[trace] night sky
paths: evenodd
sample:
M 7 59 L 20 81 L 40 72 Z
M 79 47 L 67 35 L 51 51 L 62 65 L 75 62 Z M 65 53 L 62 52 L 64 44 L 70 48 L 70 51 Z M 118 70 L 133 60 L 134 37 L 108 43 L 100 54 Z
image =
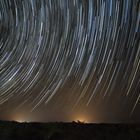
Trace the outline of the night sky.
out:
M 88 122 L 136 122 L 140 121 L 140 0 L 0 0 L 0 119 L 4 120 L 27 121 L 74 121 L 78 120 Z

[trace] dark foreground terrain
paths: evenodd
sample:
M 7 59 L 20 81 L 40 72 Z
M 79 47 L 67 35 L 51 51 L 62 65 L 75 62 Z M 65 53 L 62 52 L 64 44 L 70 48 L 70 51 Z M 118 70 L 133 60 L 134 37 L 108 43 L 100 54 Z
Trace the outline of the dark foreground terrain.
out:
M 76 122 L 68 123 L 22 123 L 12 122 L 0 121 L 0 140 L 140 140 L 140 124 L 93 124 L 75 123 Z

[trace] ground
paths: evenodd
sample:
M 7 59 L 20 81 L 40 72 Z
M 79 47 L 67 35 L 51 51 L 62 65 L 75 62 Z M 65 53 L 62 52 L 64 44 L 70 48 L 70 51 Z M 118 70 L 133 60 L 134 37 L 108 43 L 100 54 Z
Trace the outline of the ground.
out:
M 79 123 L 74 122 L 68 123 L 61 123 L 63 122 L 57 123 L 20 123 L 16 122 L 0 121 L 0 140 L 122 140 L 140 140 L 140 124 L 89 124 L 78 122 Z

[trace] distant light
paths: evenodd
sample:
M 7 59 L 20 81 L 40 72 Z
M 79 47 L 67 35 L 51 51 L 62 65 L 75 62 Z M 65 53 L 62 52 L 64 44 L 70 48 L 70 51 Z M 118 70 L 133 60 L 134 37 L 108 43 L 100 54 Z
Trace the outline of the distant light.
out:
M 30 118 L 27 114 L 26 116 L 26 113 L 18 113 L 14 114 L 14 115 L 12 119 L 13 120 L 20 123 L 29 122 L 30 122 Z
M 80 116 L 75 119 L 73 120 L 77 123 L 89 123 L 88 119 L 86 117 Z
M 25 118 L 15 118 L 14 120 L 17 122 L 22 123 L 26 122 L 30 122 L 29 119 Z
M 15 120 L 20 123 L 29 122 L 27 120 Z

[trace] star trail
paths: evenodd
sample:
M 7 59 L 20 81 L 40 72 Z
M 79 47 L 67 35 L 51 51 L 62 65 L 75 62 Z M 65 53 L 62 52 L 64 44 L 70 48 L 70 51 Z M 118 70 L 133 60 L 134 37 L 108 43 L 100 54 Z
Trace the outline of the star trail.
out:
M 58 105 L 65 109 L 68 105 L 71 111 L 81 106 L 86 108 L 94 106 L 103 106 L 107 103 L 112 109 L 114 104 L 118 104 L 117 110 L 121 110 L 122 106 L 126 109 L 130 117 L 138 111 L 140 106 L 140 0 L 0 0 L 0 110 L 1 115 L 5 107 L 8 110 L 13 107 L 15 109 L 25 108 L 30 110 L 31 113 L 37 110 L 42 110 L 42 108 L 47 108 L 51 103 L 51 106 L 56 105 L 56 109 Z M 28 109 L 27 105 L 31 106 Z

